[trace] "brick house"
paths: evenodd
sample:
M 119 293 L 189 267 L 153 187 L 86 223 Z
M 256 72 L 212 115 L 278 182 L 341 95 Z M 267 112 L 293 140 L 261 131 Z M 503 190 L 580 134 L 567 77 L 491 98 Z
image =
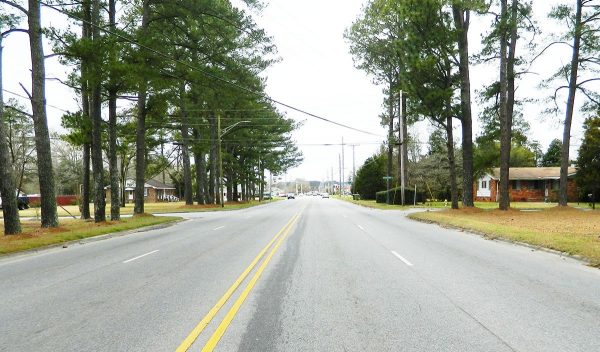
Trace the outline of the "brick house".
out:
M 176 199 L 176 188 L 173 186 L 152 179 L 145 182 L 144 187 L 144 201 L 150 203 L 154 202 L 167 201 Z M 135 180 L 131 179 L 127 179 L 125 183 L 125 202 L 130 203 L 134 201 Z M 110 200 L 110 187 L 106 187 L 106 198 Z
M 560 174 L 560 167 L 517 167 L 509 169 L 509 192 L 511 201 L 539 201 L 556 202 L 558 199 L 558 194 Z M 489 173 L 487 173 L 480 177 L 474 185 L 474 193 L 476 201 L 498 201 L 499 175 L 499 168 L 495 168 Z M 578 200 L 578 190 L 574 178 L 577 169 L 570 167 L 568 171 L 567 197 L 570 202 Z

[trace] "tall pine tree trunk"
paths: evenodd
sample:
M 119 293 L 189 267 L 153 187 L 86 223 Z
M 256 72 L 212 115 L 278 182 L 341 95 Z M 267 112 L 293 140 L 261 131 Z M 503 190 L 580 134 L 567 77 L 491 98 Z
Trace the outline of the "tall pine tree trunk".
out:
M 577 86 L 577 78 L 578 72 L 582 30 L 582 24 L 581 24 L 583 1 L 577 0 L 573 45 L 573 50 L 572 54 L 567 103 L 563 134 L 563 140 L 561 154 L 560 181 L 559 186 L 559 206 L 567 206 L 568 198 L 567 190 L 568 182 L 569 152 L 571 127 L 574 109 L 575 98 Z
M 193 192 L 192 185 L 191 166 L 189 148 L 189 124 L 185 98 L 186 100 L 185 83 L 183 80 L 180 87 L 180 100 L 181 124 L 181 129 L 182 141 L 181 146 L 183 162 L 184 193 L 184 197 L 186 205 L 193 205 Z
M 217 204 L 218 200 L 216 197 L 216 189 L 217 175 L 218 164 L 217 143 L 218 145 L 217 136 L 217 131 L 216 118 L 214 113 L 211 113 L 209 118 L 210 128 L 210 141 L 211 141 L 209 158 L 210 168 L 209 185 L 208 190 L 209 196 L 209 200 L 208 200 L 210 204 Z
M 205 155 L 201 152 L 195 154 L 196 171 L 197 193 L 197 200 L 198 204 L 207 204 L 207 189 L 206 166 Z
M 109 120 L 108 129 L 109 149 L 108 153 L 111 196 L 110 203 L 111 201 L 111 220 L 116 221 L 120 220 L 120 196 L 119 187 L 120 181 L 117 157 L 117 97 L 118 89 L 115 82 L 116 78 L 113 72 L 111 72 L 110 83 L 110 87 L 108 92 L 109 108 Z M 109 24 L 112 31 L 116 31 L 116 0 L 109 0 Z M 111 47 L 112 62 L 116 62 L 115 52 Z
M 2 36 L 0 36 L 0 190 L 4 223 L 4 234 L 7 235 L 17 234 L 21 232 L 21 224 L 18 210 L 17 195 L 15 187 L 14 177 L 12 171 L 7 134 L 7 130 L 4 118 L 3 88 L 2 79 Z
M 233 187 L 232 182 L 233 176 L 232 178 L 233 171 L 229 168 L 228 168 L 227 172 L 227 176 L 226 195 L 228 201 L 234 200 L 233 199 Z
M 40 0 L 29 0 L 28 22 L 32 68 L 32 96 L 31 100 L 33 115 L 36 148 L 37 154 L 37 162 L 41 200 L 41 227 L 57 227 L 58 223 L 57 208 L 51 150 L 46 111 L 45 82 L 45 69 L 41 22 L 40 5 Z
M 509 191 L 509 175 L 510 155 L 511 139 L 508 112 L 508 89 L 507 66 L 508 27 L 507 22 L 507 0 L 501 0 L 500 31 L 500 96 L 499 101 L 500 135 L 500 172 L 499 195 L 499 210 L 508 210 L 510 206 Z
M 198 204 L 208 204 L 208 185 L 206 165 L 206 156 L 204 152 L 201 147 L 202 141 L 198 129 L 194 128 L 193 131 L 195 142 L 201 144 L 194 149 L 194 154 L 196 170 L 197 192 L 197 200 Z
M 232 180 L 233 196 L 233 200 L 235 201 L 239 201 L 240 199 L 238 189 L 238 182 L 239 176 L 235 171 L 233 172 L 232 173 Z
M 82 110 L 82 118 L 84 121 L 83 126 L 85 139 L 82 148 L 82 176 L 81 199 L 81 219 L 91 219 L 90 205 L 91 199 L 90 193 L 91 175 L 90 171 L 91 131 L 89 130 L 90 122 L 90 104 L 88 79 L 89 73 L 89 58 L 85 56 L 81 58 L 81 88 Z M 82 3 L 83 16 L 82 27 L 82 38 L 90 40 L 91 34 L 91 9 L 90 0 L 84 0 Z
M 397 176 L 397 183 L 401 183 L 403 177 L 404 179 L 404 188 L 409 184 L 408 173 L 408 155 L 407 140 L 408 136 L 407 117 L 406 109 L 407 103 L 407 98 L 406 94 L 403 94 L 398 96 L 398 118 L 399 120 L 398 137 L 399 148 L 397 156 L 398 169 Z M 404 197 L 404 191 L 401 191 L 401 197 Z M 406 203 L 406 199 L 404 199 L 404 204 Z
M 386 177 L 391 177 L 392 173 L 393 161 L 393 151 L 394 143 L 393 141 L 394 137 L 393 132 L 394 134 L 394 126 L 393 122 L 394 122 L 393 104 L 394 100 L 393 95 L 393 85 L 392 80 L 393 79 L 389 78 L 388 107 L 388 119 L 389 117 L 388 126 L 388 141 L 387 158 L 387 162 Z M 400 165 L 397 166 L 400 167 Z
M 102 110 L 101 83 L 102 71 L 101 62 L 96 58 L 92 61 L 91 84 L 91 99 L 90 110 L 92 122 L 92 141 L 91 148 L 92 168 L 94 191 L 94 218 L 95 222 L 101 222 L 106 221 L 105 209 L 106 205 L 104 190 L 102 148 Z M 95 48 L 99 49 L 101 40 L 99 28 L 100 20 L 100 7 L 99 0 L 92 0 L 92 23 L 95 24 L 92 29 L 92 40 Z
M 147 98 L 147 87 L 148 83 L 144 73 L 142 79 L 139 85 L 137 109 L 136 140 L 136 156 L 135 179 L 134 204 L 134 214 L 144 214 L 144 189 L 145 179 L 146 157 L 146 145 L 145 141 L 146 129 L 145 123 L 147 112 L 146 102 Z M 143 0 L 142 28 L 142 32 L 148 32 L 150 9 L 149 0 Z
M 459 53 L 459 69 L 461 93 L 461 112 L 462 144 L 463 166 L 463 195 L 462 204 L 466 207 L 473 207 L 474 203 L 473 184 L 474 184 L 473 167 L 472 116 L 471 103 L 469 58 L 468 35 L 470 20 L 470 11 L 463 8 L 457 4 L 452 5 L 455 28 L 457 28 L 457 41 Z
M 458 209 L 458 190 L 456 176 L 456 167 L 454 147 L 453 134 L 452 117 L 447 117 L 446 120 L 445 126 L 447 137 L 446 146 L 447 144 L 447 152 L 449 172 L 450 183 L 451 201 L 451 205 L 452 209 Z

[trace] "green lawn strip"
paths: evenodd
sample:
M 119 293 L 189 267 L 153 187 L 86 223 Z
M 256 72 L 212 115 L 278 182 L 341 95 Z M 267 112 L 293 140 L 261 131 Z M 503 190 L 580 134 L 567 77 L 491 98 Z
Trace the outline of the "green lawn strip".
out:
M 103 224 L 97 224 L 80 220 L 67 220 L 61 221 L 60 227 L 56 229 L 40 229 L 38 222 L 24 222 L 23 227 L 24 233 L 20 235 L 3 236 L 0 240 L 0 254 L 5 254 L 42 247 L 106 234 L 136 229 L 161 224 L 170 223 L 182 219 L 178 217 L 170 217 L 162 216 L 158 217 L 150 216 L 135 216 L 137 217 L 125 218 L 118 222 L 107 222 Z
M 409 218 L 422 221 L 436 223 L 442 225 L 446 225 L 479 233 L 490 239 L 500 238 L 542 247 L 580 256 L 589 260 L 592 265 L 596 266 L 600 266 L 600 241 L 593 235 L 584 235 L 565 232 L 557 233 L 542 232 L 529 229 L 523 228 L 516 224 L 513 226 L 502 225 L 474 219 L 462 216 L 450 216 L 441 212 L 421 212 L 408 215 Z

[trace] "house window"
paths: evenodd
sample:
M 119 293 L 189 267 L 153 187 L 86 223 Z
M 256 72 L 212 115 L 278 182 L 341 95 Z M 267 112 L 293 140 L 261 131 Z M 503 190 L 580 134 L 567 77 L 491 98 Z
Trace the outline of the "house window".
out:
M 561 180 L 553 180 L 552 182 L 552 186 L 553 190 L 557 190 L 559 189 L 560 181 Z
M 487 189 L 487 181 L 481 181 L 481 189 Z
M 144 197 L 148 197 L 148 188 L 144 188 Z
M 544 189 L 543 188 L 543 182 L 545 181 L 539 180 L 535 180 L 537 181 L 532 181 L 533 183 L 533 189 L 538 190 Z
M 519 180 L 513 180 L 512 182 L 511 180 L 512 189 L 515 190 L 520 190 L 521 188 L 521 181 Z

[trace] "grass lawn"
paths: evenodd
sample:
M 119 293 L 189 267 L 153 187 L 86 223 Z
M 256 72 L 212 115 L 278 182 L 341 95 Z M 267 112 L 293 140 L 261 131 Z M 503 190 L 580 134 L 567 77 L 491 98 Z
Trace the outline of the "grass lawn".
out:
M 584 211 L 571 207 L 562 208 L 555 206 L 538 211 L 522 211 L 514 208 L 508 211 L 477 209 L 464 209 L 413 213 L 409 217 L 414 219 L 476 231 L 483 234 L 489 238 L 502 238 L 552 249 L 586 258 L 595 266 L 600 267 L 600 211 Z
M 198 205 L 186 206 L 184 202 L 173 202 L 145 203 L 144 207 L 145 213 L 151 214 L 162 213 L 173 213 L 196 212 L 209 211 L 232 210 L 250 207 L 270 202 L 281 200 L 276 198 L 274 199 L 261 202 L 256 201 L 244 202 L 226 202 L 224 210 L 218 205 Z M 79 207 L 76 205 L 67 205 L 69 206 L 58 207 L 58 216 L 71 216 L 80 217 Z M 26 210 L 19 211 L 20 216 L 26 218 L 40 218 L 40 208 L 30 208 Z M 121 215 L 129 215 L 133 214 L 134 203 L 128 203 L 125 208 L 121 208 Z M 107 203 L 106 212 L 108 218 L 110 215 L 110 203 Z M 93 217 L 93 204 L 90 204 L 90 210 Z M 2 213 L 0 210 L 0 218 L 2 218 Z
M 424 204 L 418 204 L 415 206 L 411 204 L 403 206 L 397 205 L 390 205 L 383 203 L 376 203 L 375 200 L 353 200 L 351 196 L 334 196 L 334 198 L 340 199 L 355 204 L 367 207 L 386 210 L 399 210 L 411 208 L 450 208 L 450 202 L 428 202 Z M 511 202 L 511 207 L 517 209 L 549 209 L 557 206 L 557 203 L 531 202 Z M 475 207 L 482 209 L 498 209 L 498 203 L 494 202 L 475 202 Z M 587 209 L 592 209 L 587 203 L 569 203 L 569 206 L 576 208 Z M 597 206 L 598 210 L 600 210 L 600 206 Z M 458 206 L 461 206 L 460 201 Z
M 93 223 L 93 221 L 73 220 L 60 220 L 60 227 L 51 229 L 45 228 L 40 228 L 39 222 L 35 221 L 30 221 L 22 222 L 23 233 L 18 235 L 0 236 L 0 254 L 4 254 L 56 244 L 110 233 L 128 230 L 165 223 L 173 222 L 180 219 L 179 217 L 155 217 L 151 215 L 144 215 L 129 218 L 125 218 L 118 222 Z

